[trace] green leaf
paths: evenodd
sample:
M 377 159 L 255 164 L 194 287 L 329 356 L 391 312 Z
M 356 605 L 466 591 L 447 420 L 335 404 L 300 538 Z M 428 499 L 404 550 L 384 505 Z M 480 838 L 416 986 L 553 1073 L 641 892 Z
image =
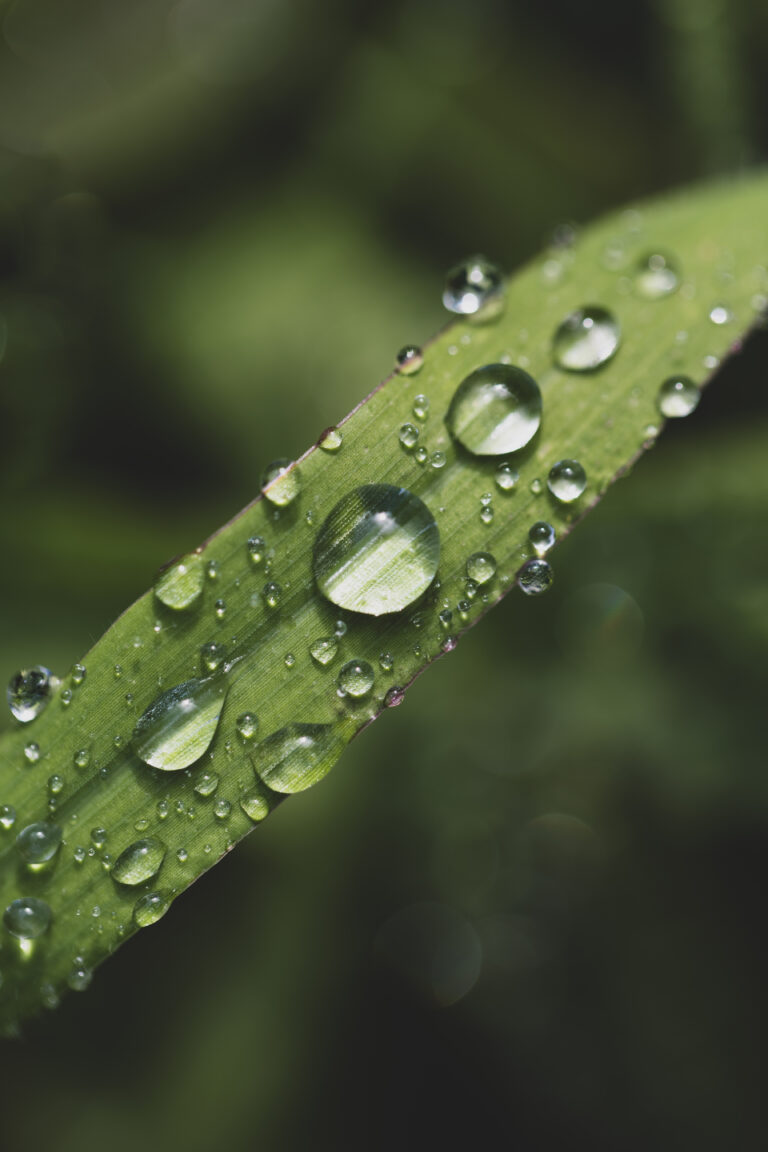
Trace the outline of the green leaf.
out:
M 419 374 L 392 376 L 339 426 L 342 441 L 311 449 L 295 469 L 275 482 L 283 501 L 297 479 L 300 494 L 280 506 L 259 498 L 215 535 L 181 569 L 165 571 L 157 588 L 135 603 L 85 656 L 86 678 L 66 675 L 39 716 L 0 738 L 0 804 L 12 807 L 0 829 L 0 908 L 22 897 L 47 903 L 53 918 L 38 938 L 21 943 L 5 926 L 0 937 L 0 1023 L 5 1028 L 87 982 L 88 973 L 139 927 L 156 921 L 176 896 L 289 794 L 322 780 L 348 741 L 388 705 L 401 702 L 406 686 L 508 590 L 531 549 L 527 532 L 534 521 L 549 520 L 561 538 L 653 441 L 661 423 L 657 405 L 658 386 L 674 372 L 703 385 L 764 310 L 768 283 L 768 180 L 763 177 L 690 191 L 599 222 L 566 248 L 547 252 L 508 282 L 504 313 L 485 323 L 455 322 L 428 345 Z M 315 553 L 318 532 L 338 503 L 360 485 L 388 485 L 415 495 L 408 522 L 415 551 L 393 582 L 413 581 L 414 595 L 430 583 L 432 552 L 420 554 L 431 513 L 440 531 L 438 581 L 402 611 L 375 615 L 344 612 L 317 591 L 314 566 L 357 540 L 355 515 L 345 504 Z M 507 457 L 473 456 L 453 441 L 444 420 L 457 386 L 479 366 L 499 362 L 519 364 L 538 382 L 543 398 L 542 428 L 529 445 Z M 552 334 L 573 309 L 596 304 L 611 311 L 623 333 L 616 355 L 595 372 L 566 372 L 553 363 Z M 31 869 L 14 844 L 18 832 L 36 822 L 57 823 L 64 835 L 56 855 Z M 651 253 L 667 254 L 680 273 L 676 291 L 656 300 L 638 291 L 637 264 Z M 561 505 L 546 490 L 547 473 L 561 459 L 577 459 L 587 471 L 587 490 L 575 504 Z M 119 882 L 111 869 L 118 858 L 158 863 L 156 873 L 138 883 Z M 466 562 L 476 551 L 493 555 L 496 574 L 468 592 Z M 520 473 L 515 486 L 504 490 L 494 480 L 501 461 Z M 398 439 L 405 422 L 419 428 L 417 444 L 406 450 Z M 376 583 L 369 568 L 358 606 L 370 606 Z M 344 666 L 348 693 L 339 696 L 337 677 Z M 319 576 L 328 596 L 340 584 Z M 143 878 L 145 871 L 121 868 L 120 874 Z

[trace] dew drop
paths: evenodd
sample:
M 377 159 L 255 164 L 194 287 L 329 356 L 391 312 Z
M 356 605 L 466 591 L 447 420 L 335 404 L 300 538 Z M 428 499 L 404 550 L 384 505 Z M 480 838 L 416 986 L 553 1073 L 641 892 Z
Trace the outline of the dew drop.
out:
M 86 666 L 81 663 L 75 663 L 72 668 L 70 674 L 73 685 L 78 687 L 83 683 L 86 678 L 87 672 Z
M 22 940 L 34 939 L 42 935 L 47 931 L 52 917 L 50 908 L 47 903 L 37 898 L 31 897 L 21 897 L 11 902 L 4 911 L 3 922 L 7 930 L 14 936 Z
M 414 453 L 415 460 L 421 465 L 426 464 L 429 456 L 428 449 L 424 446 L 419 446 Z
M 207 797 L 213 794 L 219 786 L 219 777 L 217 773 L 207 770 L 203 770 L 196 777 L 193 787 L 196 794 L 203 797 Z
M 280 584 L 271 580 L 264 586 L 263 593 L 264 599 L 267 606 L 270 610 L 275 610 L 279 607 L 282 595 L 282 588 Z
M 428 398 L 424 394 L 419 394 L 414 398 L 413 409 L 413 413 L 415 418 L 422 422 L 426 420 L 428 416 L 430 405 Z
M 55 681 L 50 670 L 42 665 L 17 672 L 11 679 L 7 689 L 7 699 L 11 712 L 16 719 L 23 723 L 28 723 L 35 719 L 49 703 Z
M 361 698 L 369 693 L 373 686 L 375 677 L 373 669 L 370 664 L 365 661 L 355 659 L 348 662 L 341 668 L 338 678 L 338 684 L 340 691 L 343 695 L 355 698 Z
M 504 492 L 512 491 L 519 479 L 519 473 L 509 463 L 502 463 L 497 469 L 494 475 L 495 482 L 498 489 Z
M 333 508 L 318 533 L 313 550 L 314 575 L 320 592 L 334 604 L 352 611 L 376 616 L 402 610 L 417 599 L 430 585 L 437 571 L 440 551 L 439 531 L 431 512 L 421 500 L 406 489 L 383 484 L 368 484 L 353 490 Z
M 111 872 L 113 879 L 124 886 L 135 886 L 143 883 L 154 877 L 158 872 L 166 855 L 166 847 L 160 840 L 151 837 L 136 841 L 125 849 L 117 858 Z
M 266 552 L 266 541 L 260 536 L 256 535 L 248 539 L 247 544 L 247 550 L 251 563 L 256 567 L 260 566 L 264 561 Z
M 288 794 L 302 791 L 314 785 L 328 773 L 337 759 L 343 747 L 343 740 L 333 725 L 322 724 L 292 723 L 270 736 L 257 747 L 252 758 L 256 774 L 272 791 Z
M 170 906 L 170 899 L 162 893 L 152 892 L 141 896 L 134 905 L 133 916 L 135 923 L 141 928 L 153 925 L 167 912 Z
M 15 825 L 17 816 L 15 808 L 10 805 L 5 804 L 0 807 L 0 828 L 6 831 L 11 830 Z
M 218 620 L 223 620 L 226 614 L 226 602 L 222 599 L 217 599 L 214 606 L 215 614 Z
M 280 459 L 273 462 L 266 468 L 262 478 L 262 491 L 264 495 L 271 504 L 280 508 L 290 505 L 298 495 L 301 487 L 300 473 L 297 465 L 286 459 Z
M 379 657 L 379 665 L 382 671 L 386 673 L 391 673 L 394 668 L 394 659 L 391 653 L 387 652 L 382 652 Z
M 226 649 L 223 644 L 215 642 L 208 642 L 200 649 L 200 659 L 201 667 L 204 672 L 212 673 L 219 669 L 226 657 Z
M 90 752 L 87 748 L 83 748 L 76 751 L 73 756 L 73 762 L 76 768 L 83 770 L 88 768 L 90 763 Z
M 600 306 L 587 306 L 570 313 L 554 333 L 552 350 L 555 363 L 565 370 L 577 372 L 594 370 L 611 359 L 618 349 L 620 342 L 620 326 L 612 313 Z
M 481 507 L 480 516 L 481 522 L 486 525 L 490 525 L 492 523 L 494 516 L 494 511 L 492 505 L 485 505 Z
M 492 554 L 485 552 L 478 552 L 471 555 L 467 561 L 466 566 L 467 577 L 478 585 L 486 583 L 492 579 L 496 572 L 497 567 L 495 558 Z
M 319 638 L 312 642 L 309 649 L 311 657 L 315 663 L 322 667 L 327 665 L 332 662 L 338 651 L 338 642 L 335 636 L 330 637 Z
M 479 368 L 464 379 L 455 392 L 446 415 L 446 424 L 452 436 L 474 455 L 500 455 L 516 451 L 528 444 L 539 428 L 542 411 L 542 397 L 536 381 L 522 369 L 512 365 L 497 363 Z
M 41 752 L 38 742 L 30 741 L 24 746 L 24 757 L 28 763 L 32 764 L 37 763 L 40 758 Z
M 395 364 L 395 368 L 398 373 L 408 376 L 415 375 L 422 367 L 424 358 L 421 348 L 415 345 L 405 345 L 397 354 Z
M 66 784 L 64 777 L 59 774 L 53 774 L 48 778 L 47 785 L 48 791 L 51 796 L 58 796 L 63 790 Z
M 645 255 L 638 263 L 635 274 L 635 286 L 637 293 L 645 299 L 654 300 L 665 297 L 675 292 L 679 286 L 680 280 L 679 273 L 673 261 L 665 254 L 656 252 Z
M 403 448 L 407 450 L 414 448 L 418 441 L 420 433 L 418 428 L 411 423 L 404 423 L 400 429 L 398 438 Z
M 531 544 L 539 557 L 544 556 L 551 548 L 555 544 L 556 535 L 554 527 L 550 523 L 543 521 L 538 521 L 533 524 L 529 530 L 528 537 Z
M 546 592 L 553 582 L 553 571 L 550 564 L 545 559 L 531 559 L 524 564 L 517 577 L 517 584 L 526 595 L 536 595 Z
M 547 483 L 550 492 L 560 501 L 564 503 L 570 503 L 578 499 L 583 493 L 587 484 L 587 477 L 584 468 L 578 461 L 566 459 L 558 462 L 552 466 L 549 473 Z
M 45 822 L 37 822 L 29 825 L 19 832 L 15 842 L 17 851 L 25 863 L 32 866 L 44 864 L 54 858 L 60 847 L 62 838 L 62 829 L 57 825 Z
M 325 452 L 331 454 L 335 454 L 341 449 L 343 442 L 343 436 L 340 430 L 334 428 L 330 428 L 321 439 L 318 446 Z
M 244 712 L 236 719 L 236 728 L 238 733 L 242 740 L 247 741 L 254 739 L 258 728 L 258 720 L 256 715 L 252 712 Z
M 709 318 L 711 322 L 717 326 L 723 326 L 733 321 L 733 314 L 730 309 L 723 305 L 714 305 L 709 313 Z
M 192 554 L 162 571 L 157 577 L 154 587 L 155 597 L 167 607 L 174 610 L 184 610 L 194 605 L 202 593 L 205 578 L 204 561 L 199 554 Z
M 210 746 L 216 733 L 227 689 L 219 678 L 191 679 L 166 691 L 145 710 L 134 728 L 133 745 L 136 753 L 147 765 L 167 771 L 177 771 L 188 767 L 200 758 Z
M 497 314 L 503 305 L 503 297 L 502 292 L 504 280 L 501 270 L 484 256 L 476 255 L 465 260 L 451 268 L 447 275 L 442 299 L 445 308 L 450 312 L 461 315 L 477 315 L 482 311 L 484 316 L 490 313 Z
M 71 967 L 67 976 L 67 984 L 70 989 L 74 991 L 84 991 L 90 986 L 93 977 L 93 973 L 91 969 L 87 967 L 82 957 L 76 957 Z
M 443 468 L 447 462 L 446 454 L 441 450 L 437 450 L 432 453 L 430 463 L 432 468 L 438 470 Z
M 224 798 L 220 798 L 215 802 L 213 810 L 216 819 L 223 822 L 228 819 L 231 814 L 232 805 L 230 801 Z
M 690 415 L 696 408 L 699 402 L 700 394 L 696 385 L 690 378 L 683 376 L 673 376 L 664 381 L 660 388 L 658 395 L 658 406 L 662 414 L 668 418 L 678 418 Z

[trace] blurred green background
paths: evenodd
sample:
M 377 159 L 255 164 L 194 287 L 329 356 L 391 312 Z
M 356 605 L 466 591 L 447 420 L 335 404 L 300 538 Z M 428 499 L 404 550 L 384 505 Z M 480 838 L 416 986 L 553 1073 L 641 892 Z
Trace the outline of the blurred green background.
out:
M 764 893 L 768 848 L 764 678 L 768 632 L 767 334 L 760 332 L 724 370 L 693 417 L 673 429 L 555 554 L 556 587 L 539 602 L 513 595 L 409 691 L 407 703 L 362 735 L 322 787 L 292 801 L 96 974 L 93 986 L 0 1047 L 2 1148 L 75 1152 L 148 1148 L 380 1149 L 472 1147 L 634 1149 L 764 1148 L 765 976 Z M 363 6 L 342 0 L 0 0 L 0 311 L 6 339 L 0 366 L 0 679 L 31 662 L 67 669 L 146 586 L 162 561 L 197 544 L 254 495 L 265 462 L 298 454 L 388 372 L 396 349 L 441 325 L 441 273 L 457 258 L 479 249 L 511 269 L 537 251 L 559 225 L 704 175 L 758 164 L 768 154 L 768 9 L 763 0 L 551 0 L 546 4 L 413 0 Z

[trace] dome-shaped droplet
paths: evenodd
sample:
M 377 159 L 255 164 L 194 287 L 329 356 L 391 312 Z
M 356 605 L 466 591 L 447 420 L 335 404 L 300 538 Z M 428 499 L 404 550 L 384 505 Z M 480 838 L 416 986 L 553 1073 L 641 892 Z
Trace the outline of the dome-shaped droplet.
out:
M 338 428 L 329 428 L 319 442 L 319 447 L 328 454 L 335 454 L 340 450 L 343 444 L 343 434 Z
M 335 636 L 319 638 L 312 642 L 310 646 L 310 654 L 315 663 L 321 666 L 325 666 L 332 662 L 338 651 L 338 642 Z
M 167 771 L 177 771 L 190 766 L 206 752 L 212 742 L 217 729 L 228 686 L 218 678 L 190 680 L 166 691 L 146 709 L 134 728 L 133 746 L 136 753 L 147 765 Z
M 332 603 L 352 611 L 376 616 L 402 610 L 418 598 L 430 585 L 437 571 L 440 552 L 439 530 L 430 511 L 422 501 L 406 489 L 384 484 L 368 484 L 353 490 L 332 509 L 317 535 L 313 553 L 314 574 L 319 589 Z
M 271 504 L 278 507 L 285 507 L 292 503 L 299 494 L 301 483 L 300 473 L 297 465 L 286 459 L 280 459 L 273 462 L 266 468 L 262 478 L 262 492 Z
M 415 345 L 406 345 L 397 353 L 395 367 L 397 372 L 408 376 L 416 374 L 421 368 L 423 364 L 423 355 L 421 349 Z
M 11 679 L 7 689 L 7 700 L 13 716 L 22 723 L 28 723 L 35 719 L 47 705 L 51 697 L 54 679 L 50 670 L 41 665 L 17 672 Z
M 355 698 L 360 698 L 368 694 L 373 686 L 375 677 L 373 669 L 369 663 L 365 661 L 355 659 L 348 662 L 341 668 L 338 678 L 338 685 L 342 694 Z
M 528 534 L 529 540 L 539 557 L 544 556 L 551 548 L 555 543 L 556 535 L 554 527 L 550 523 L 543 521 L 537 521 L 531 527 Z
M 426 420 L 429 414 L 430 404 L 428 397 L 423 394 L 419 394 L 414 398 L 413 407 L 413 413 L 416 418 L 422 422 Z
M 517 584 L 526 595 L 538 595 L 548 590 L 553 581 L 553 571 L 549 563 L 542 559 L 531 559 L 524 564 L 517 577 Z
M 495 482 L 497 486 L 501 491 L 506 492 L 511 491 L 515 486 L 519 479 L 519 474 L 516 469 L 507 463 L 500 464 L 495 473 Z
M 194 553 L 168 567 L 159 574 L 154 585 L 155 596 L 165 606 L 175 610 L 183 610 L 192 606 L 199 598 L 202 592 L 205 580 L 205 564 L 201 556 Z
M 23 940 L 28 940 L 36 938 L 44 934 L 51 923 L 51 910 L 47 903 L 37 898 L 31 897 L 22 897 L 11 902 L 4 911 L 3 922 L 6 929 L 14 936 Z
M 62 830 L 58 825 L 45 822 L 37 822 L 29 825 L 20 831 L 16 839 L 16 848 L 22 859 L 29 865 L 39 865 L 50 861 L 56 854 L 60 846 L 62 838 Z
M 259 534 L 249 538 L 247 542 L 247 549 L 250 560 L 254 567 L 260 566 L 264 562 L 266 551 L 266 542 Z
M 465 260 L 451 268 L 447 275 L 443 297 L 443 304 L 448 311 L 461 315 L 474 315 L 494 306 L 503 302 L 502 293 L 504 279 L 502 271 L 484 256 L 476 255 Z
M 166 852 L 166 846 L 157 838 L 146 838 L 137 841 L 130 845 L 119 855 L 112 868 L 111 874 L 114 880 L 123 885 L 136 886 L 154 877 L 158 872 L 163 862 Z
M 674 263 L 670 257 L 662 253 L 656 252 L 644 255 L 638 263 L 635 275 L 635 287 L 638 294 L 646 299 L 659 299 L 667 296 L 675 292 L 679 286 L 680 278 Z
M 466 572 L 469 579 L 473 581 L 478 585 L 486 583 L 492 579 L 496 572 L 497 567 L 495 558 L 492 554 L 485 552 L 478 552 L 471 555 L 468 559 L 466 565 Z
M 143 895 L 135 902 L 133 915 L 135 922 L 141 928 L 153 925 L 168 911 L 171 901 L 164 893 L 151 892 Z
M 577 372 L 594 370 L 611 359 L 618 349 L 620 342 L 620 326 L 612 313 L 600 306 L 586 306 L 573 312 L 560 324 L 553 337 L 553 356 L 557 365 L 565 370 Z
M 303 791 L 316 783 L 326 775 L 336 761 L 343 747 L 343 741 L 333 725 L 323 724 L 292 723 L 270 736 L 259 745 L 252 756 L 255 771 L 259 778 L 273 791 L 288 794 Z
M 519 450 L 529 443 L 540 426 L 542 411 L 542 397 L 537 383 L 527 372 L 516 366 L 498 363 L 479 368 L 464 379 L 455 392 L 445 420 L 450 432 L 467 450 L 476 455 L 502 455 Z
M 242 740 L 247 741 L 254 739 L 258 728 L 258 719 L 255 713 L 251 712 L 244 712 L 236 719 L 236 728 L 238 733 Z
M 214 794 L 219 785 L 220 779 L 217 773 L 206 770 L 202 770 L 196 777 L 193 785 L 195 793 L 203 797 L 207 797 Z
M 84 991 L 90 986 L 93 976 L 93 972 L 85 963 L 82 957 L 77 957 L 70 968 L 67 978 L 67 983 L 69 988 L 75 991 Z
M 240 807 L 247 817 L 255 823 L 262 821 L 269 813 L 269 803 L 263 790 L 258 787 L 254 787 L 245 791 L 241 796 L 239 802 Z
M 420 433 L 418 428 L 414 424 L 407 422 L 401 426 L 399 434 L 399 440 L 401 445 L 407 450 L 414 448 L 418 441 Z
M 550 491 L 560 502 L 569 503 L 578 499 L 585 490 L 587 482 L 586 472 L 581 464 L 577 460 L 564 459 L 554 464 L 549 473 L 547 483 Z
M 669 377 L 661 386 L 658 395 L 658 405 L 661 412 L 666 418 L 677 418 L 684 417 L 692 413 L 699 403 L 700 393 L 694 381 L 684 376 Z
M 17 816 L 15 808 L 11 805 L 3 804 L 0 808 L 0 829 L 7 831 L 13 828 L 16 822 Z

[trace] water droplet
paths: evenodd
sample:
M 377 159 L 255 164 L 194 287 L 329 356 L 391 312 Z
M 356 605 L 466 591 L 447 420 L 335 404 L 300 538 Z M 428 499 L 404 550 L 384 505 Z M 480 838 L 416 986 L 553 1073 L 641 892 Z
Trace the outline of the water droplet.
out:
M 93 828 L 90 833 L 90 838 L 95 848 L 99 850 L 103 849 L 107 840 L 107 832 L 105 828 L 99 826 Z
M 78 687 L 83 683 L 86 678 L 87 672 L 86 666 L 83 664 L 78 662 L 73 665 L 70 674 L 73 685 Z
M 65 786 L 65 778 L 59 774 L 53 774 L 48 778 L 47 785 L 48 791 L 51 796 L 56 796 L 62 792 Z
M 383 703 L 385 707 L 392 708 L 400 706 L 403 702 L 405 698 L 406 692 L 405 688 L 398 686 L 392 686 L 387 692 L 384 697 Z
M 17 816 L 15 808 L 10 805 L 5 804 L 0 807 L 0 828 L 7 831 L 13 828 L 15 824 Z
M 446 608 L 440 611 L 438 619 L 442 627 L 446 629 L 450 627 L 453 618 L 453 614 L 451 610 Z
M 425 421 L 428 415 L 430 406 L 428 398 L 424 394 L 419 394 L 414 398 L 413 409 L 413 413 L 416 419 L 420 421 Z
M 424 446 L 419 446 L 414 453 L 414 460 L 421 465 L 426 464 L 429 456 L 428 449 Z
M 409 376 L 414 375 L 419 372 L 423 364 L 423 354 L 421 349 L 415 345 L 406 345 L 397 353 L 395 367 L 397 372 L 403 375 Z
M 497 567 L 495 558 L 492 554 L 485 552 L 478 552 L 471 555 L 467 561 L 466 566 L 467 577 L 478 585 L 486 583 L 492 579 L 496 572 Z
M 249 741 L 255 737 L 258 727 L 258 720 L 256 715 L 251 712 L 244 712 L 236 719 L 236 728 L 238 733 L 242 740 Z
M 447 275 L 443 298 L 444 307 L 451 312 L 461 315 L 476 315 L 482 311 L 485 316 L 490 310 L 496 315 L 503 305 L 503 275 L 500 269 L 483 256 L 479 255 L 468 258 L 452 268 Z
M 532 494 L 537 496 L 541 494 L 543 490 L 543 486 L 542 481 L 538 478 L 534 478 L 531 482 L 529 487 Z
M 211 558 L 206 567 L 206 577 L 212 582 L 217 581 L 219 576 L 219 566 L 217 561 Z
M 199 598 L 202 592 L 205 578 L 204 563 L 200 555 L 192 554 L 162 571 L 157 577 L 154 588 L 155 596 L 165 606 L 174 610 L 183 610 L 192 606 Z
M 647 254 L 639 261 L 635 274 L 635 286 L 637 293 L 646 299 L 656 300 L 667 296 L 677 291 L 680 281 L 679 273 L 672 260 L 664 254 L 656 252 Z
M 37 742 L 31 741 L 26 744 L 24 748 L 24 757 L 28 763 L 33 764 L 39 760 L 41 754 L 39 745 Z
M 256 535 L 248 539 L 247 544 L 247 551 L 252 564 L 257 567 L 261 565 L 265 558 L 266 550 L 266 541 L 260 536 Z
M 587 486 L 587 477 L 584 468 L 578 461 L 565 459 L 557 462 L 550 470 L 547 482 L 550 491 L 560 502 L 569 503 L 575 501 L 581 496 Z
M 658 395 L 658 405 L 661 412 L 666 418 L 677 418 L 687 416 L 693 412 L 699 403 L 700 394 L 696 385 L 690 378 L 683 376 L 674 376 L 669 378 L 661 385 Z
M 115 664 L 113 668 L 113 676 L 116 681 L 122 678 L 123 672 L 123 667 L 119 664 Z
M 220 821 L 224 821 L 228 819 L 231 813 L 232 806 L 230 801 L 224 798 L 219 798 L 214 805 L 213 810 L 215 818 Z
M 76 768 L 83 770 L 88 768 L 90 763 L 90 752 L 87 748 L 83 748 L 76 751 L 73 756 L 73 762 Z
M 255 823 L 262 821 L 269 813 L 269 802 L 262 788 L 255 786 L 245 791 L 241 796 L 239 802 L 240 807 L 247 817 Z
M 512 490 L 519 480 L 519 473 L 509 463 L 502 463 L 497 469 L 495 473 L 495 482 L 497 487 L 502 491 L 506 492 Z
M 50 670 L 41 665 L 17 672 L 11 679 L 7 689 L 7 699 L 11 712 L 16 719 L 23 723 L 28 723 L 35 719 L 49 703 L 55 681 Z
M 382 652 L 379 657 L 379 665 L 382 671 L 386 673 L 392 673 L 394 666 L 394 659 L 391 653 L 387 652 Z
M 221 665 L 226 657 L 226 648 L 223 644 L 215 642 L 208 642 L 200 649 L 200 659 L 202 671 L 211 673 L 216 671 Z
M 443 451 L 437 450 L 432 453 L 430 461 L 432 468 L 438 470 L 443 468 L 447 461 L 446 455 Z
M 93 974 L 92 970 L 87 967 L 82 957 L 76 957 L 69 971 L 67 978 L 67 983 L 69 988 L 74 991 L 83 991 L 87 989 L 92 982 Z
M 531 559 L 524 564 L 517 577 L 517 584 L 526 595 L 536 595 L 546 592 L 553 582 L 553 571 L 550 564 L 546 560 L 540 559 Z
M 419 429 L 411 423 L 405 423 L 400 427 L 399 438 L 400 444 L 407 450 L 414 448 L 419 438 Z
M 318 446 L 327 453 L 332 454 L 336 453 L 341 449 L 343 442 L 343 436 L 340 430 L 330 427 L 321 439 Z
M 59 697 L 61 706 L 66 708 L 71 704 L 73 696 L 71 688 L 64 688 Z
M 135 923 L 141 928 L 153 925 L 167 912 L 170 905 L 170 899 L 162 893 L 152 892 L 143 895 L 138 899 L 134 907 L 133 915 Z
M 217 773 L 207 770 L 203 770 L 196 776 L 194 784 L 194 790 L 196 794 L 205 797 L 212 795 L 218 787 L 219 783 L 219 777 Z
M 59 849 L 62 838 L 62 829 L 57 825 L 45 822 L 37 822 L 29 825 L 19 832 L 15 842 L 18 853 L 27 865 L 40 865 L 49 861 L 55 856 Z
M 586 306 L 573 312 L 560 324 L 553 337 L 553 356 L 557 365 L 565 370 L 578 372 L 594 370 L 611 359 L 618 349 L 620 342 L 620 326 L 614 316 L 601 306 Z
M 3 922 L 7 930 L 14 936 L 22 940 L 28 940 L 36 938 L 44 934 L 48 928 L 52 919 L 50 907 L 42 900 L 32 897 L 22 897 L 13 901 L 6 907 L 3 917 Z
M 335 637 L 317 638 L 310 646 L 310 654 L 315 663 L 321 666 L 325 666 L 333 661 L 338 651 L 338 643 Z
M 374 680 L 374 671 L 370 664 L 365 661 L 357 660 L 351 660 L 344 665 L 339 672 L 338 681 L 339 689 L 342 694 L 356 698 L 360 698 L 368 694 L 373 686 Z
M 494 516 L 494 511 L 492 505 L 486 505 L 481 507 L 480 516 L 481 522 L 486 525 L 492 523 Z
M 177 771 L 188 767 L 199 759 L 207 750 L 212 742 L 217 729 L 227 689 L 220 679 L 192 679 L 166 691 L 145 710 L 134 728 L 133 745 L 136 753 L 147 765 L 167 771 Z
M 458 642 L 456 638 L 452 636 L 447 636 L 442 640 L 441 648 L 444 653 L 449 653 L 455 650 Z
M 542 410 L 542 398 L 537 382 L 520 367 L 504 364 L 490 364 L 474 371 L 459 385 L 451 401 L 446 418 L 446 424 L 453 437 L 474 455 L 500 455 L 519 450 L 529 443 L 539 428 Z
M 722 326 L 734 321 L 733 313 L 725 305 L 714 305 L 709 313 L 709 318 L 712 323 L 718 326 Z
M 323 778 L 334 764 L 343 747 L 343 741 L 332 724 L 292 723 L 270 736 L 258 746 L 252 757 L 256 774 L 272 791 L 289 794 L 305 790 Z
M 280 584 L 271 580 L 264 586 L 263 593 L 265 602 L 269 609 L 276 610 L 279 606 L 282 595 L 282 588 Z
M 266 468 L 262 478 L 262 492 L 271 504 L 280 508 L 290 505 L 299 494 L 301 486 L 300 472 L 297 465 L 286 459 L 280 459 L 273 462 Z
M 555 543 L 556 535 L 554 527 L 550 523 L 543 521 L 537 521 L 530 527 L 528 535 L 529 539 L 539 557 L 544 556 L 551 548 Z
M 125 849 L 118 857 L 114 864 L 111 874 L 114 880 L 125 886 L 135 886 L 143 883 L 152 878 L 158 873 L 166 854 L 166 846 L 159 840 L 151 837 L 136 841 Z
M 332 509 L 317 535 L 313 555 L 314 574 L 319 589 L 332 603 L 352 611 L 376 616 L 402 610 L 417 599 L 430 585 L 437 571 L 440 549 L 439 531 L 431 512 L 421 500 L 406 489 L 383 484 L 368 484 L 353 490 Z
M 185 848 L 181 847 L 176 851 L 176 857 L 179 863 L 183 864 L 187 862 L 189 855 L 188 851 Z
M 226 602 L 222 599 L 217 599 L 214 606 L 217 619 L 222 620 L 226 614 Z

